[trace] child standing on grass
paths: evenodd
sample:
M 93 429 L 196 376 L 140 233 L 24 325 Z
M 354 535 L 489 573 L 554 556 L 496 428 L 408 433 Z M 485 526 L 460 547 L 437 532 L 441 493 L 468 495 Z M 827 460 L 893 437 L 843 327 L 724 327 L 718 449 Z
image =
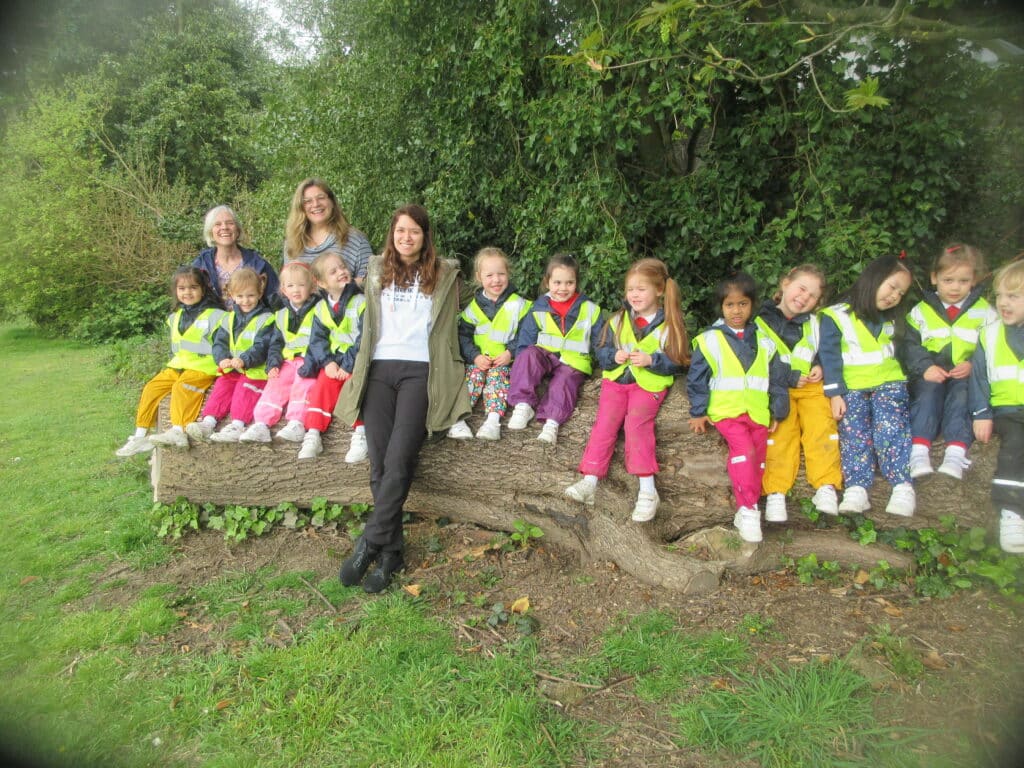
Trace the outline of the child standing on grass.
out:
M 839 512 L 863 513 L 870 509 L 868 490 L 873 485 L 876 464 L 893 489 L 885 512 L 910 518 L 915 511 L 916 497 L 909 473 L 910 438 L 909 401 L 905 375 L 895 354 L 896 338 L 902 334 L 903 303 L 912 282 L 911 271 L 901 256 L 883 256 L 869 263 L 848 292 L 848 300 L 822 310 L 820 354 L 824 377 L 824 391 L 830 398 L 832 412 L 839 425 L 841 459 L 845 489 Z
M 789 399 L 787 387 L 789 368 L 782 360 L 773 340 L 752 322 L 753 310 L 757 300 L 757 287 L 752 277 L 741 271 L 717 284 L 715 296 L 723 316 L 696 339 L 687 380 L 687 390 L 691 403 L 689 426 L 695 433 L 704 434 L 710 422 L 719 432 L 728 445 L 728 471 L 737 507 L 733 522 L 744 542 L 761 542 L 762 534 L 758 506 L 764 469 L 768 434 L 788 415 Z
M 299 375 L 305 378 L 316 377 L 308 396 L 308 404 L 304 420 L 305 433 L 298 459 L 308 459 L 318 457 L 323 451 L 321 434 L 330 426 L 335 406 L 344 384 L 351 376 L 361 333 L 365 299 L 358 285 L 353 281 L 350 269 L 339 253 L 325 252 L 313 260 L 312 271 L 326 298 L 315 305 L 308 352 Z M 365 428 L 357 421 L 345 462 L 354 463 L 367 459 Z
M 931 279 L 934 290 L 925 292 L 924 298 L 907 315 L 907 331 L 901 350 L 901 357 L 909 380 L 912 445 L 910 459 L 910 477 L 915 478 L 933 473 L 930 456 L 931 442 L 941 434 L 945 443 L 944 458 L 937 472 L 959 480 L 970 463 L 965 456 L 973 438 L 968 405 L 968 381 L 972 366 L 970 360 L 977 343 L 981 327 L 996 320 L 996 316 L 977 283 L 985 268 L 982 254 L 971 245 L 953 244 L 942 251 L 932 268 Z
M 819 321 L 814 312 L 827 287 L 825 274 L 816 265 L 804 264 L 793 269 L 783 278 L 774 300 L 765 302 L 755 320 L 756 325 L 774 341 L 784 362 L 789 365 L 789 415 L 778 423 L 777 428 L 768 440 L 762 489 L 766 497 L 764 517 L 767 522 L 783 522 L 787 520 L 786 495 L 794 485 L 800 464 L 800 451 L 803 447 L 807 482 L 816 490 L 811 501 L 820 513 L 838 515 L 837 488 L 841 487 L 842 475 L 837 426 L 832 414 L 829 400 L 824 396 L 822 368 L 817 358 L 820 333 Z
M 653 480 L 659 469 L 655 453 L 655 418 L 675 377 L 689 362 L 689 343 L 681 307 L 678 287 L 661 260 L 649 258 L 634 263 L 627 272 L 625 280 L 625 307 L 610 318 L 602 331 L 596 357 L 603 373 L 596 420 L 579 466 L 583 478 L 567 488 L 565 494 L 578 502 L 594 505 L 597 480 L 606 477 L 619 432 L 624 426 L 626 471 L 639 478 L 639 491 L 631 519 L 637 523 L 654 519 L 660 499 Z
M 321 297 L 313 293 L 314 283 L 309 267 L 300 262 L 291 262 L 283 267 L 280 273 L 281 290 L 285 300 L 284 305 L 275 315 L 275 329 L 269 346 L 266 366 L 268 383 L 254 409 L 254 422 L 238 437 L 241 442 L 269 443 L 271 439 L 270 428 L 284 415 L 288 424 L 277 433 L 277 438 L 293 442 L 301 442 L 305 434 L 303 420 L 305 416 L 307 396 L 316 379 L 298 375 L 308 348 L 313 319 L 312 309 Z
M 988 442 L 994 433 L 1001 439 L 991 490 L 992 507 L 1000 514 L 999 529 L 1000 547 L 1008 553 L 1024 554 L 1024 261 L 1018 260 L 1003 267 L 996 275 L 994 281 L 998 320 L 982 328 L 978 346 L 974 349 L 969 385 L 969 402 L 973 420 L 973 434 L 979 441 Z
M 578 291 L 579 264 L 570 254 L 555 254 L 548 262 L 541 288 L 544 293 L 534 302 L 532 310 L 524 317 L 516 343 L 515 359 L 512 367 L 508 401 L 514 408 L 508 424 L 509 430 L 524 430 L 535 415 L 545 423 L 537 439 L 552 445 L 557 441 L 558 429 L 571 415 L 575 407 L 581 385 L 592 372 L 591 351 L 601 319 L 601 308 Z M 547 389 L 542 398 L 536 392 L 545 379 L 549 379 Z
M 515 341 L 521 321 L 531 307 L 531 302 L 519 296 L 510 282 L 508 258 L 500 248 L 486 247 L 477 252 L 474 262 L 474 272 L 479 288 L 459 319 L 459 339 L 461 355 L 466 362 L 466 382 L 472 406 L 483 395 L 486 420 L 476 433 L 478 439 L 494 441 L 500 439 L 500 419 L 506 412 L 513 352 L 509 347 Z M 473 435 L 465 420 L 459 420 L 449 429 L 448 436 L 455 439 L 470 439 Z
M 266 382 L 265 364 L 274 323 L 274 315 L 263 299 L 267 278 L 248 267 L 240 267 L 232 273 L 226 284 L 225 291 L 232 299 L 233 309 L 228 312 L 213 337 L 213 356 L 218 364 L 219 375 L 203 408 L 201 420 L 189 423 L 184 431 L 195 440 L 212 440 L 216 442 L 237 442 L 247 423 L 252 420 L 254 407 L 262 393 Z M 216 423 L 226 415 L 230 415 L 231 422 L 215 434 Z
M 224 314 L 209 283 L 209 275 L 195 267 L 181 266 L 172 275 L 171 285 L 178 307 L 168 318 L 172 356 L 166 367 L 144 386 L 136 414 L 136 431 L 116 453 L 120 458 L 151 451 L 155 445 L 187 447 L 189 443 L 183 428 L 196 419 L 207 391 L 214 382 L 217 366 L 212 353 L 212 341 L 214 332 L 221 322 Z M 171 398 L 170 406 L 171 428 L 162 434 L 149 436 L 148 432 L 155 425 L 159 403 L 169 393 Z

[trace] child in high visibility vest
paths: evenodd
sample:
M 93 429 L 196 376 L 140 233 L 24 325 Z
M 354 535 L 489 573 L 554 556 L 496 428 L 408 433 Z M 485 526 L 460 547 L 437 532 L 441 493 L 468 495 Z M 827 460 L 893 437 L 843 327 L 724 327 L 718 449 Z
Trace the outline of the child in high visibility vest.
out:
M 144 386 L 136 414 L 136 430 L 115 454 L 121 458 L 153 450 L 155 445 L 188 447 L 188 440 L 183 428 L 198 417 L 206 393 L 215 380 L 217 368 L 212 352 L 212 340 L 215 329 L 220 325 L 224 313 L 210 284 L 206 273 L 192 266 L 181 266 L 172 275 L 171 285 L 178 307 L 166 319 L 170 334 L 172 356 L 166 367 Z M 170 407 L 171 429 L 157 435 L 149 435 L 149 430 L 156 424 L 159 402 L 169 394 L 171 398 Z
M 1017 260 L 997 271 L 994 282 L 998 320 L 984 327 L 972 357 L 972 366 L 969 381 L 969 405 L 972 413 L 974 437 L 986 444 L 995 433 L 1001 440 L 991 488 L 992 504 L 1000 516 L 999 535 L 1001 548 L 1008 553 L 1024 553 L 1024 261 Z
M 837 489 L 841 487 L 842 477 L 837 426 L 831 412 L 830 402 L 823 394 L 822 369 L 818 359 L 819 321 L 814 311 L 827 288 L 825 273 L 815 265 L 806 264 L 793 268 L 783 279 L 773 300 L 764 303 L 755 321 L 759 328 L 771 337 L 789 366 L 789 416 L 781 421 L 768 441 L 762 489 L 766 497 L 764 518 L 769 522 L 787 521 L 786 495 L 794 485 L 800 464 L 800 451 L 803 447 L 807 482 L 816 490 L 811 500 L 815 508 L 825 514 L 838 515 Z
M 632 264 L 625 277 L 625 307 L 610 318 L 601 333 L 597 359 L 604 372 L 595 423 L 579 466 L 583 478 L 567 488 L 564 494 L 577 501 L 593 506 L 598 479 L 606 477 L 619 432 L 624 428 L 626 472 L 639 477 L 638 497 L 632 514 L 632 521 L 645 522 L 654 518 L 660 499 L 653 479 L 659 468 L 655 453 L 655 419 L 675 376 L 682 373 L 689 360 L 689 343 L 680 302 L 679 288 L 659 259 L 647 258 Z
M 873 484 L 876 464 L 892 489 L 886 513 L 907 517 L 913 516 L 917 498 L 909 473 L 910 438 L 909 398 L 905 374 L 895 353 L 896 338 L 902 331 L 904 301 L 912 282 L 912 275 L 902 256 L 883 256 L 870 263 L 861 273 L 849 291 L 847 300 L 822 311 L 819 354 L 824 374 L 824 392 L 829 397 L 834 418 L 838 421 L 841 459 L 845 489 L 839 512 L 863 513 L 871 509 L 867 491 Z
M 466 362 L 466 382 L 472 406 L 483 396 L 486 419 L 475 435 L 479 439 L 497 441 L 500 437 L 500 420 L 506 411 L 514 344 L 521 321 L 533 304 L 517 294 L 510 282 L 508 258 L 500 248 L 486 247 L 477 252 L 474 262 L 475 277 L 479 286 L 471 302 L 459 317 L 459 339 L 461 356 Z M 459 420 L 448 430 L 448 436 L 455 439 L 468 439 L 474 436 L 465 420 Z
M 931 274 L 934 290 L 925 292 L 924 297 L 907 315 L 907 331 L 901 349 L 901 358 L 909 380 L 912 445 L 910 459 L 910 475 L 913 479 L 933 473 L 930 456 L 932 441 L 941 434 L 945 443 L 944 458 L 937 471 L 959 480 L 970 463 L 965 457 L 973 438 L 967 398 L 972 356 L 981 327 L 996 320 L 996 316 L 977 283 L 985 268 L 983 255 L 971 245 L 955 244 L 944 249 L 935 262 Z
M 351 376 L 359 345 L 366 300 L 353 278 L 349 267 L 340 254 L 329 251 L 318 256 L 312 263 L 312 270 L 325 296 L 314 308 L 308 353 L 298 375 L 305 378 L 315 378 L 315 382 L 309 391 L 307 408 L 304 420 L 305 433 L 298 459 L 310 459 L 319 456 L 323 450 L 321 434 L 330 426 L 334 409 L 344 384 Z M 357 421 L 345 459 L 346 463 L 356 463 L 368 458 L 365 429 L 361 421 Z
M 534 302 L 532 310 L 523 318 L 517 339 L 515 357 L 511 371 L 508 403 L 514 407 L 508 425 L 509 430 L 524 430 L 535 416 L 544 423 L 537 439 L 553 446 L 557 440 L 558 428 L 571 416 L 576 404 L 580 387 L 593 370 L 592 353 L 601 319 L 601 308 L 578 291 L 579 264 L 570 254 L 556 254 L 548 262 L 541 288 L 544 293 Z M 549 377 L 548 386 L 542 398 L 537 395 L 537 388 Z
M 313 319 L 312 310 L 321 297 L 314 293 L 314 281 L 309 267 L 301 262 L 290 262 L 283 267 L 280 273 L 281 292 L 285 300 L 282 308 L 275 313 L 275 330 L 271 339 L 266 362 L 267 384 L 254 409 L 254 422 L 238 437 L 241 442 L 267 443 L 271 441 L 270 428 L 284 416 L 288 424 L 276 434 L 279 439 L 300 443 L 305 436 L 304 419 L 306 412 L 308 393 L 317 379 L 301 377 L 298 373 L 303 364 L 309 342 Z
M 762 541 L 761 514 L 758 508 L 764 470 L 768 435 L 789 412 L 788 378 L 789 368 L 782 360 L 774 341 L 753 323 L 753 311 L 757 301 L 757 287 L 752 277 L 740 272 L 718 283 L 715 295 L 723 316 L 695 339 L 687 381 L 691 417 L 688 424 L 695 433 L 705 434 L 708 424 L 713 425 L 726 441 L 728 448 L 728 471 L 737 507 L 733 522 L 743 540 L 756 543 Z
M 254 408 L 262 393 L 266 382 L 265 364 L 274 325 L 274 315 L 265 301 L 264 292 L 268 278 L 248 266 L 235 269 L 228 280 L 224 290 L 233 302 L 233 309 L 227 313 L 221 326 L 216 331 L 213 338 L 213 355 L 218 364 L 218 377 L 203 408 L 201 419 L 187 425 L 185 432 L 195 440 L 211 440 L 217 442 L 237 442 L 247 423 L 252 421 Z M 229 414 L 231 421 L 218 432 L 214 432 L 218 420 Z

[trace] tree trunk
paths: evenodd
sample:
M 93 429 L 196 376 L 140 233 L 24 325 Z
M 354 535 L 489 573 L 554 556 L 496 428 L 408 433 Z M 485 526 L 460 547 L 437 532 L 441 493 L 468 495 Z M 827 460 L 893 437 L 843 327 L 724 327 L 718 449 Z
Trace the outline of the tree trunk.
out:
M 516 433 L 503 428 L 501 441 L 457 441 L 438 434 L 425 445 L 406 508 L 417 515 L 467 521 L 493 530 L 512 531 L 515 520 L 523 520 L 544 530 L 544 543 L 575 550 L 585 559 L 611 561 L 645 582 L 688 592 L 702 592 L 714 588 L 726 566 L 742 571 L 778 566 L 778 559 L 757 555 L 757 546 L 736 547 L 734 556 L 715 552 L 702 559 L 672 545 L 691 533 L 717 526 L 731 527 L 734 510 L 726 467 L 724 441 L 715 433 L 697 436 L 688 430 L 688 404 L 683 383 L 678 381 L 661 409 L 657 424 L 658 457 L 662 470 L 656 478 L 661 501 L 656 520 L 641 525 L 630 521 L 637 490 L 637 479 L 625 473 L 620 440 L 608 478 L 599 482 L 595 507 L 581 505 L 563 496 L 564 488 L 580 477 L 575 469 L 594 421 L 600 381 L 587 381 L 572 419 L 561 428 L 555 448 L 536 440 L 537 425 Z M 337 423 L 324 436 L 324 454 L 316 460 L 297 460 L 298 444 L 275 442 L 271 445 L 200 443 L 186 451 L 158 448 L 151 463 L 155 501 L 168 504 L 180 496 L 201 503 L 273 506 L 286 501 L 307 508 L 315 497 L 343 504 L 372 502 L 368 482 L 368 464 L 349 465 L 342 462 L 352 432 Z M 884 514 L 890 486 L 879 478 L 871 492 L 871 516 L 879 527 L 934 527 L 941 515 L 952 514 L 964 525 L 986 525 L 990 523 L 989 482 L 994 467 L 995 445 L 972 447 L 973 464 L 962 483 L 938 474 L 918 483 L 918 512 L 912 519 L 897 518 Z M 798 500 L 812 495 L 801 474 L 789 503 L 790 523 L 785 526 L 765 525 L 766 541 L 777 540 L 776 529 L 787 528 L 798 551 L 800 537 L 821 541 L 800 512 Z M 889 548 L 867 547 L 862 558 L 848 558 L 865 563 L 894 558 Z M 475 431 L 483 419 L 476 413 L 469 422 Z M 760 551 L 775 551 L 766 544 Z

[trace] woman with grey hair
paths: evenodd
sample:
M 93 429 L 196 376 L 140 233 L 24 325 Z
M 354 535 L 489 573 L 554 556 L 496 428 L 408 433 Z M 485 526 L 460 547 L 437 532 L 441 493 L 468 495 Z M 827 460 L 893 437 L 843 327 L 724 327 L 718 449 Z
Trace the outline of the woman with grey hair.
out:
M 279 287 L 278 275 L 272 266 L 255 250 L 239 247 L 238 242 L 243 236 L 243 229 L 234 211 L 228 205 L 220 205 L 209 210 L 205 216 L 203 234 L 207 245 L 194 260 L 193 265 L 207 273 L 213 290 L 228 309 L 232 307 L 230 297 L 225 294 L 224 288 L 232 273 L 242 266 L 249 267 L 268 280 L 264 294 L 268 297 L 277 295 Z

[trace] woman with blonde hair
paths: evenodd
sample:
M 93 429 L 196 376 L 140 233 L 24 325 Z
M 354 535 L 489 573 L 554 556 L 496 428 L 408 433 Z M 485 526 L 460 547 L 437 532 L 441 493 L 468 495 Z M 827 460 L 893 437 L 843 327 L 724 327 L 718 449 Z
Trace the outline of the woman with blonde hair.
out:
M 309 265 L 321 254 L 329 252 L 338 253 L 346 263 L 357 284 L 362 285 L 372 251 L 369 241 L 363 233 L 351 227 L 339 205 L 335 194 L 325 182 L 317 178 L 307 178 L 299 184 L 293 196 L 287 221 L 283 258 L 283 264 L 298 260 Z

